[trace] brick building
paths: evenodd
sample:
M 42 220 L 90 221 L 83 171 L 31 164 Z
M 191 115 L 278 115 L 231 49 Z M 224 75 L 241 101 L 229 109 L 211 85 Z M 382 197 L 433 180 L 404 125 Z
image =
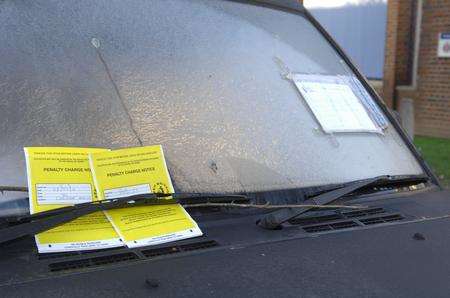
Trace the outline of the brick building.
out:
M 398 110 L 405 115 L 411 112 L 411 118 L 415 120 L 407 125 L 412 126 L 416 135 L 436 136 L 450 138 L 450 58 L 438 57 L 438 44 L 442 33 L 450 32 L 450 0 L 388 0 L 388 15 L 382 95 L 387 105 Z

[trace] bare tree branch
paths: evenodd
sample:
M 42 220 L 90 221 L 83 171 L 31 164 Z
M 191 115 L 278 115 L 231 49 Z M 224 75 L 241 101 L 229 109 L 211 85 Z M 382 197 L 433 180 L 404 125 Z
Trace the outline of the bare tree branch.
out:
M 0 186 L 0 192 L 8 191 L 21 192 L 28 192 L 28 188 L 27 187 L 17 186 Z
M 336 208 L 351 209 L 361 209 L 368 208 L 367 206 L 359 205 L 355 205 L 351 206 L 347 205 L 325 205 L 303 204 L 296 204 L 280 205 L 260 204 L 250 204 L 228 203 L 210 203 L 206 203 L 190 204 L 185 204 L 182 206 L 186 208 L 209 207 L 219 207 L 248 208 L 269 209 L 292 208 L 311 208 L 332 209 Z
M 250 204 L 228 203 L 215 203 L 205 202 L 207 203 L 189 204 L 184 204 L 183 207 L 188 208 L 214 207 L 221 207 L 244 208 L 269 209 L 292 208 L 311 208 L 332 209 L 336 208 L 349 209 L 362 209 L 367 208 L 367 206 L 357 205 L 350 206 L 348 205 L 325 205 L 303 204 L 294 204 L 280 205 L 260 204 Z M 0 192 L 7 191 L 27 192 L 29 188 L 18 186 L 0 186 Z

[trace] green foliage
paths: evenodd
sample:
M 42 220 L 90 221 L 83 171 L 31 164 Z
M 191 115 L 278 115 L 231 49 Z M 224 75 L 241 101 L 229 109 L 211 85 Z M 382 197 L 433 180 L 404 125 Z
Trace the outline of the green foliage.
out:
M 422 155 L 438 176 L 441 180 L 444 186 L 450 187 L 450 139 L 445 139 L 428 137 L 416 136 L 414 142 L 417 148 L 421 151 Z

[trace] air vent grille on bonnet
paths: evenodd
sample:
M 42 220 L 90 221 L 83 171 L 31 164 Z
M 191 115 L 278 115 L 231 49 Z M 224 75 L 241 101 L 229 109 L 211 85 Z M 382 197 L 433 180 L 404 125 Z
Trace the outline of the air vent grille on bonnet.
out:
M 138 258 L 136 254 L 131 252 L 129 253 L 115 254 L 106 256 L 89 258 L 77 260 L 68 261 L 60 262 L 49 264 L 50 271 L 54 272 L 79 269 L 92 267 L 96 267 L 108 264 L 137 260 Z
M 158 256 L 171 254 L 188 251 L 205 249 L 213 247 L 218 245 L 219 244 L 215 241 L 211 240 L 212 241 L 196 242 L 188 244 L 180 245 L 169 247 L 160 248 L 143 250 L 142 252 L 146 258 L 152 258 Z
M 291 219 L 289 223 L 293 225 L 300 225 L 305 232 L 310 233 L 315 233 L 328 231 L 362 227 L 368 225 L 374 225 L 404 220 L 403 216 L 397 213 L 390 213 L 382 208 L 369 208 L 361 210 L 344 212 L 332 212 L 334 213 L 319 216 L 303 217 Z
M 116 253 L 105 256 L 86 258 L 82 259 L 57 262 L 49 264 L 49 268 L 51 272 L 57 272 L 73 270 L 80 270 L 80 269 L 96 267 L 112 264 L 136 261 L 140 259 L 153 258 L 159 256 L 172 254 L 197 250 L 207 249 L 219 245 L 216 241 L 210 240 L 211 241 L 196 242 L 171 246 L 158 248 L 141 250 L 143 257 L 140 257 L 136 252 Z

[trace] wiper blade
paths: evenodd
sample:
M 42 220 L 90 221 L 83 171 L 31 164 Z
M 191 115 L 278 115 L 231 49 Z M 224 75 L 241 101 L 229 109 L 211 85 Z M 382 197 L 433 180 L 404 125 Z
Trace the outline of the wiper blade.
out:
M 35 235 L 78 218 L 95 212 L 121 208 L 156 205 L 179 204 L 185 205 L 194 202 L 199 203 L 230 202 L 249 201 L 246 195 L 223 194 L 199 194 L 191 193 L 171 194 L 156 193 L 152 194 L 137 195 L 107 200 L 78 204 L 55 209 L 26 216 L 17 217 L 9 220 L 9 223 L 16 224 L 0 230 L 0 244 L 29 235 Z
M 338 200 L 345 196 L 363 188 L 372 185 L 380 186 L 403 182 L 403 183 L 410 182 L 408 183 L 417 182 L 426 182 L 429 177 L 421 175 L 415 176 L 389 176 L 380 176 L 369 179 L 352 182 L 339 188 L 328 191 L 314 197 L 305 201 L 304 204 L 308 204 L 321 206 L 329 204 Z M 316 207 L 312 206 L 311 207 L 291 208 L 277 210 L 266 215 L 257 222 L 258 225 L 263 228 L 272 230 L 277 229 L 284 223 Z

